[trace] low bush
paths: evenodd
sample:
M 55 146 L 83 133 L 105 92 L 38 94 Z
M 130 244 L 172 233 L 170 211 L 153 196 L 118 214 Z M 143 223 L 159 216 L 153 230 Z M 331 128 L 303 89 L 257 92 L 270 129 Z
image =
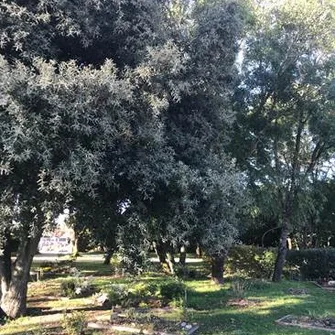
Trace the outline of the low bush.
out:
M 108 298 L 110 303 L 112 306 L 121 305 L 123 306 L 124 302 L 126 299 L 129 293 L 127 285 L 123 284 L 115 284 L 111 285 L 107 294 L 108 294 Z
M 322 248 L 318 249 L 287 250 L 286 264 L 284 270 L 285 275 L 290 279 L 303 280 L 335 279 L 335 248 Z M 276 249 L 267 249 L 255 246 L 239 245 L 230 249 L 226 264 L 226 273 L 237 275 L 236 272 L 243 277 L 270 279 L 274 266 L 276 257 Z
M 243 276 L 257 278 L 270 278 L 273 270 L 276 256 L 276 251 L 272 249 L 261 248 L 256 246 L 240 245 L 230 248 L 226 264 L 226 272 L 233 274 L 239 273 Z
M 286 261 L 288 268 L 292 271 L 296 270 L 300 278 L 304 280 L 315 280 L 324 279 L 335 278 L 335 248 L 321 248 L 319 249 L 311 249 L 293 250 L 289 250 L 287 254 Z
M 72 298 L 75 297 L 76 282 L 75 279 L 70 279 L 68 280 L 62 281 L 60 285 L 61 296 L 66 297 Z
M 137 284 L 132 287 L 124 284 L 115 284 L 110 286 L 110 288 L 107 294 L 110 305 L 113 306 L 119 305 L 125 308 L 134 307 L 138 307 L 141 303 L 146 301 L 151 294 L 150 292 L 144 284 Z
M 177 300 L 184 297 L 185 293 L 185 286 L 183 283 L 176 281 L 172 282 L 170 282 L 160 285 L 160 295 L 164 298 L 170 301 L 175 300 Z
M 81 312 L 77 311 L 70 314 L 64 314 L 62 325 L 62 326 L 66 332 L 67 335 L 80 335 L 84 334 L 84 332 L 86 325 L 86 318 L 84 312 Z
M 111 306 L 116 306 L 118 305 L 125 308 L 133 307 L 137 307 L 140 305 L 145 305 L 157 302 L 165 304 L 177 300 L 183 299 L 185 294 L 185 287 L 182 283 L 175 281 L 169 281 L 161 284 L 155 283 L 142 283 L 120 284 L 112 284 L 107 292 L 108 301 Z
M 71 298 L 78 297 L 83 297 L 91 295 L 95 292 L 94 286 L 91 284 L 92 278 L 93 277 L 85 277 L 81 275 L 80 271 L 79 271 L 73 267 L 71 273 L 73 278 L 67 279 L 61 282 L 60 287 L 61 295 L 67 297 Z

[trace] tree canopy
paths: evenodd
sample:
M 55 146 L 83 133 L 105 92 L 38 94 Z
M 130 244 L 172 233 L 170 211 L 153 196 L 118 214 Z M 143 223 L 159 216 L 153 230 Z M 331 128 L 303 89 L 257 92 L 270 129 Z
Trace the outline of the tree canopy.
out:
M 274 280 L 280 280 L 285 255 L 287 235 L 298 225 L 306 222 L 306 213 L 312 205 L 309 191 L 316 172 L 321 170 L 324 163 L 329 161 L 334 151 L 334 98 L 332 93 L 334 82 L 334 8 L 329 2 L 309 1 L 287 1 L 258 8 L 255 25 L 245 40 L 245 50 L 242 81 L 236 93 L 237 99 L 236 109 L 244 112 L 240 114 L 240 123 L 236 130 L 236 136 L 233 146 L 240 165 L 248 171 L 249 181 L 262 214 L 273 218 L 282 231 L 280 247 L 274 276 Z
M 0 102 L 1 206 L 3 251 L 0 267 L 2 283 L 1 309 L 11 318 L 24 314 L 27 284 L 31 262 L 44 227 L 67 207 L 82 225 L 86 225 L 96 232 L 107 230 L 117 234 L 119 246 L 131 247 L 126 230 L 138 231 L 135 237 L 141 241 L 168 240 L 176 244 L 196 234 L 211 256 L 222 257 L 237 235 L 237 214 L 243 203 L 243 181 L 225 150 L 233 117 L 230 101 L 235 74 L 234 63 L 243 27 L 243 6 L 233 2 L 216 2 L 122 1 L 33 1 L 23 2 L 18 0 L 1 2 L 0 61 Z M 12 235 L 20 236 L 20 246 L 16 261 L 10 261 Z

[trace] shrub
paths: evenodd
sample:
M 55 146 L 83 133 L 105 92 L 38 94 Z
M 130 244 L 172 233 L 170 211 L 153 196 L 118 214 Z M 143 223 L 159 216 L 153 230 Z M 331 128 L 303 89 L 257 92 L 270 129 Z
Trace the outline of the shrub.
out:
M 124 284 L 114 284 L 110 286 L 110 289 L 108 293 L 108 298 L 112 306 L 120 305 L 124 305 L 123 304 L 126 299 L 128 295 L 128 289 L 126 285 Z
M 287 265 L 291 270 L 297 269 L 299 275 L 301 279 L 308 280 L 313 280 L 335 278 L 335 248 L 321 248 L 319 249 L 313 249 L 291 250 L 288 251 L 286 259 Z
M 80 335 L 84 334 L 84 330 L 86 325 L 86 318 L 84 312 L 80 312 L 76 311 L 78 312 L 74 312 L 69 315 L 65 313 L 63 319 L 62 326 L 66 332 L 67 335 Z
M 158 290 L 158 288 L 157 284 L 153 283 L 148 283 L 150 284 L 144 283 L 137 283 L 131 287 L 130 290 L 133 293 L 144 298 L 146 297 L 150 297 L 157 294 Z
M 335 248 L 321 248 L 319 249 L 288 250 L 286 259 L 285 272 L 292 279 L 314 280 L 323 279 L 335 278 Z M 267 249 L 254 246 L 239 245 L 231 248 L 228 257 L 226 264 L 226 272 L 233 274 L 239 273 L 243 276 L 257 278 L 270 278 L 273 270 L 276 256 L 276 249 Z
M 76 270 L 72 272 L 73 276 L 73 277 L 62 282 L 61 283 L 60 287 L 61 295 L 67 297 L 71 298 L 78 297 L 82 297 L 92 295 L 94 292 L 94 288 L 91 283 L 91 277 L 82 277 L 80 273 L 77 269 L 73 268 Z
M 175 281 L 176 282 L 171 282 L 163 284 L 160 287 L 160 295 L 164 298 L 171 301 L 172 300 L 177 300 L 184 297 L 185 293 L 185 286 L 183 283 Z
M 75 297 L 76 283 L 75 279 L 69 279 L 71 280 L 62 281 L 60 285 L 61 295 L 62 296 L 71 298 Z
M 128 308 L 131 307 L 137 307 L 142 304 L 145 305 L 152 302 L 157 300 L 151 298 L 161 296 L 165 302 L 175 301 L 183 299 L 185 295 L 185 287 L 182 283 L 178 282 L 169 282 L 164 284 L 148 283 L 115 284 L 111 285 L 109 290 L 107 294 L 109 304 L 112 306 L 120 305 L 119 306 Z M 104 294 L 100 294 L 101 297 Z
M 147 284 L 143 283 L 137 283 L 129 285 L 123 284 L 117 284 L 111 285 L 108 294 L 108 299 L 109 303 L 113 306 L 119 305 L 123 307 L 138 307 L 141 303 L 146 304 L 149 298 L 157 294 L 158 290 L 158 285 L 151 283 Z
M 234 297 L 240 299 L 244 298 L 246 294 L 246 292 L 249 288 L 249 282 L 246 280 L 241 279 L 237 279 L 237 280 L 232 281 L 231 288 L 233 298 Z
M 240 273 L 241 275 L 256 278 L 270 278 L 273 270 L 276 256 L 276 251 L 272 249 L 261 248 L 256 246 L 239 245 L 232 247 L 229 251 L 228 258 L 226 264 L 226 268 L 227 272 L 234 273 Z

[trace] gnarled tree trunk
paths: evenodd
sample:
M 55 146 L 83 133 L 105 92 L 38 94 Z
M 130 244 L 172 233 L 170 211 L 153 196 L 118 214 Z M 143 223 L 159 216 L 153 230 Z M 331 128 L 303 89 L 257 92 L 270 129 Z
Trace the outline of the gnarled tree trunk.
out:
M 169 268 L 171 274 L 172 274 L 176 273 L 174 271 L 175 260 L 174 257 L 174 253 L 173 249 L 171 245 L 168 245 L 167 250 L 167 255 L 166 262 Z
M 159 260 L 162 265 L 165 264 L 167 265 L 171 274 L 174 274 L 174 267 L 175 263 L 174 256 L 173 248 L 169 242 L 168 242 L 159 241 L 154 244 L 155 250 L 156 255 L 158 256 Z
M 211 278 L 214 283 L 219 284 L 223 284 L 224 280 L 223 281 L 224 267 L 225 255 L 212 255 L 211 260 Z
M 34 236 L 28 237 L 20 243 L 16 260 L 12 263 L 10 259 L 10 253 L 4 251 L 3 255 L 0 260 L 1 291 L 0 307 L 9 318 L 16 318 L 26 314 L 27 291 L 27 287 L 30 275 L 30 270 L 33 258 L 36 252 L 41 235 L 42 234 L 38 233 Z M 10 243 L 10 239 L 6 241 Z
M 160 263 L 162 264 L 166 263 L 166 256 L 167 258 L 165 244 L 163 242 L 159 241 L 154 243 L 154 249 L 156 254 L 158 258 Z

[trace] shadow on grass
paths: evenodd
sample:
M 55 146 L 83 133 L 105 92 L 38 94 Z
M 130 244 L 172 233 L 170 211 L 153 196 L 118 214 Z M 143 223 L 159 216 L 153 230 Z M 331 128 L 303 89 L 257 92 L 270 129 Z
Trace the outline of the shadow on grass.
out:
M 87 307 L 83 307 L 67 308 L 69 309 L 62 308 L 56 309 L 48 307 L 37 307 L 27 308 L 27 312 L 26 316 L 39 316 L 52 315 L 69 312 L 74 311 L 86 312 L 101 311 L 107 311 L 111 309 L 109 307 L 101 306 L 85 306 Z
M 198 322 L 201 326 L 201 332 L 205 334 L 242 335 L 272 335 L 286 334 L 303 335 L 329 334 L 329 331 L 320 331 L 288 327 L 277 325 L 274 321 L 288 314 L 324 316 L 329 314 L 335 316 L 334 303 L 334 299 L 335 295 L 325 294 L 309 283 L 284 282 L 279 284 L 272 284 L 267 288 L 255 290 L 251 289 L 245 292 L 245 299 L 257 299 L 259 304 L 241 307 L 239 306 L 228 306 L 226 301 L 236 297 L 230 288 L 230 283 L 226 283 L 223 288 L 215 290 L 211 289 L 207 291 L 190 291 L 187 305 L 189 308 L 189 318 L 193 321 Z M 298 296 L 294 296 L 288 293 L 290 287 L 301 288 L 305 288 L 309 294 Z

